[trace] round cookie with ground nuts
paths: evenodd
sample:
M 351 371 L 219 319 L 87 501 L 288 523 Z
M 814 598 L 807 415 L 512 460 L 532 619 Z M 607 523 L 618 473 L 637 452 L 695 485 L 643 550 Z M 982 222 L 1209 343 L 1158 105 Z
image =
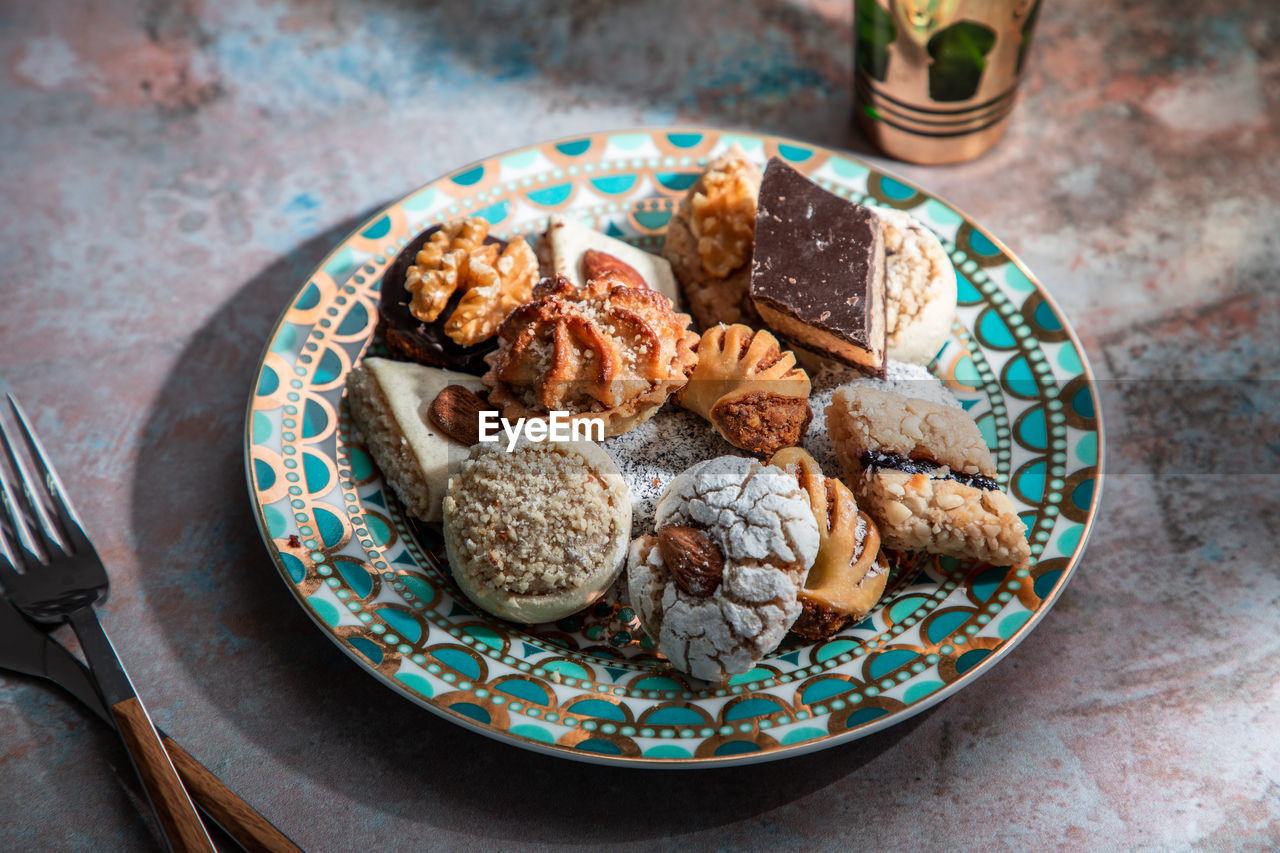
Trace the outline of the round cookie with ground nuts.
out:
M 614 461 L 597 445 L 588 441 L 560 442 L 529 442 L 523 439 L 510 453 L 499 443 L 475 445 L 458 473 L 451 477 L 443 506 L 444 539 L 455 582 L 472 601 L 493 615 L 516 622 L 537 623 L 562 619 L 594 602 L 612 583 L 625 563 L 631 524 L 631 495 Z
M 802 610 L 798 596 L 819 549 L 819 531 L 807 494 L 790 473 L 744 457 L 725 456 L 698 463 L 675 478 L 658 503 L 654 533 L 632 541 L 628 562 L 628 591 L 643 626 L 675 669 L 714 682 L 750 670 L 759 659 L 776 648 Z
M 887 356 L 892 359 L 924 365 L 929 364 L 949 338 L 957 303 L 956 273 L 938 236 L 906 212 L 875 206 L 875 212 L 880 221 L 885 245 L 885 292 Z

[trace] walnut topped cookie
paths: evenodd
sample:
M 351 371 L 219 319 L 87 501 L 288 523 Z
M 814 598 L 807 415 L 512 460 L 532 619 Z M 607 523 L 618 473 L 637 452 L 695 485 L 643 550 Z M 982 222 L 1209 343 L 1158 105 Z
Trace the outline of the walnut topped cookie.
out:
M 381 283 L 378 332 L 397 358 L 474 374 L 484 373 L 484 356 L 496 347 L 495 333 L 508 312 L 528 299 L 538 273 L 537 258 L 523 238 L 504 243 L 489 234 L 489 223 L 482 218 L 457 219 L 432 227 L 415 238 L 388 266 Z
M 759 317 L 748 294 L 756 217 L 757 196 L 762 178 L 761 169 L 735 144 L 712 162 L 680 203 L 668 226 L 664 251 L 682 287 L 687 305 L 700 329 L 705 330 L 720 322 L 759 326 Z
M 476 444 L 459 472 L 450 478 L 443 506 L 445 545 L 455 581 L 473 602 L 496 616 L 518 622 L 537 623 L 563 618 L 590 604 L 610 586 L 625 562 L 631 523 L 630 492 L 612 459 L 597 445 L 588 441 L 521 443 L 509 452 L 495 444 Z
M 652 289 L 632 287 L 614 275 L 604 275 L 579 288 L 560 276 L 543 281 L 535 288 L 532 300 L 511 313 L 499 331 L 500 349 L 486 357 L 491 369 L 484 376 L 491 402 L 502 409 L 504 418 L 543 417 L 553 411 L 567 411 L 571 418 L 600 418 L 604 423 L 604 435 L 618 435 L 649 419 L 685 382 L 697 359 L 693 349 L 699 337 L 688 329 L 690 318 L 673 310 L 669 299 Z
M 700 462 L 673 479 L 657 506 L 656 533 L 633 540 L 628 559 L 628 590 L 644 628 L 676 669 L 716 682 L 749 670 L 761 657 L 775 649 L 801 611 L 798 594 L 819 550 L 819 531 L 806 493 L 788 472 L 744 457 L 726 456 Z

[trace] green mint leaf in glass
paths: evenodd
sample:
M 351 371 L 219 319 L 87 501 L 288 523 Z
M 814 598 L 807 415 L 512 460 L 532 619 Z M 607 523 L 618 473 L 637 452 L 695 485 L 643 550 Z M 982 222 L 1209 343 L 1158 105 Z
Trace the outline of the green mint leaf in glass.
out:
M 856 48 L 859 67 L 872 78 L 881 82 L 885 80 L 889 59 L 888 47 L 897 38 L 897 28 L 891 14 L 874 0 L 856 0 Z
M 996 35 L 994 30 L 976 22 L 962 20 L 940 31 L 929 40 L 925 48 L 933 60 L 929 69 L 929 89 L 932 100 L 943 102 L 963 101 L 973 97 L 977 90 L 986 67 L 985 57 L 994 47 Z

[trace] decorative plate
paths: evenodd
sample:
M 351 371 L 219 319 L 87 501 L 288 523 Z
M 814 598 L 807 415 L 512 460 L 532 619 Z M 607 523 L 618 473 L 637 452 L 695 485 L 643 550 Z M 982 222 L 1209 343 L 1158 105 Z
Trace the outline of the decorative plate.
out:
M 434 181 L 379 212 L 333 250 L 290 302 L 273 331 L 257 372 L 246 424 L 246 462 L 250 494 L 267 547 L 284 581 L 316 624 L 360 666 L 407 698 L 463 726 L 542 752 L 600 763 L 683 767 L 769 760 L 819 749 L 873 733 L 935 704 L 997 664 L 1051 608 L 1078 563 L 1097 507 L 1103 435 L 1092 378 L 1079 342 L 1046 292 L 1004 246 L 954 207 L 849 155 L 782 138 L 695 128 L 627 131 L 554 141 L 495 156 Z M 819 644 L 788 643 L 724 687 L 693 681 L 665 666 L 627 608 L 607 602 L 559 623 L 526 629 L 478 612 L 456 589 L 445 564 L 439 532 L 409 521 L 352 433 L 343 395 L 346 374 L 375 341 L 380 274 L 403 246 L 425 227 L 464 214 L 485 217 L 499 235 L 534 235 L 545 227 L 548 214 L 564 210 L 655 251 L 674 207 L 711 157 L 736 142 L 760 161 L 776 154 L 833 192 L 854 200 L 907 210 L 938 233 L 956 265 L 959 288 L 958 323 L 933 369 L 976 419 L 997 458 L 1000 478 L 1026 521 L 1034 564 L 1017 570 L 931 558 L 893 576 L 880 606 L 864 621 Z

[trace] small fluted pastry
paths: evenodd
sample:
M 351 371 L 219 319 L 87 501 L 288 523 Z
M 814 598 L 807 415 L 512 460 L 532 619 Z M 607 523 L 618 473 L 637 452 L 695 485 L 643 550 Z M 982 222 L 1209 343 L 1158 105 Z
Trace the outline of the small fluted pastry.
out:
M 607 274 L 579 288 L 560 276 L 545 280 L 535 287 L 532 300 L 513 311 L 499 329 L 499 349 L 485 358 L 490 367 L 483 380 L 491 390 L 489 399 L 508 420 L 544 417 L 553 411 L 567 411 L 572 419 L 601 418 L 606 436 L 620 434 L 648 419 L 685 382 L 697 359 L 694 348 L 699 336 L 689 330 L 690 317 L 673 311 L 670 300 L 656 291 L 628 286 L 620 278 Z
M 798 367 L 793 353 L 781 350 L 778 341 L 767 331 L 755 331 L 742 324 L 729 325 L 718 324 L 705 332 L 697 347 L 698 361 L 686 385 L 677 393 L 676 400 L 682 406 L 705 417 L 726 441 L 748 451 L 765 454 L 799 444 L 812 418 L 812 412 L 808 401 L 811 385 L 808 375 Z
M 889 575 L 889 563 L 880 548 L 880 536 L 875 523 L 859 508 L 851 490 L 838 480 L 825 476 L 815 459 L 802 448 L 790 447 L 775 453 L 769 463 L 793 474 L 806 493 L 817 522 L 820 541 L 817 557 L 798 597 L 803 609 L 790 632 L 810 641 L 825 639 L 850 623 L 864 619 L 883 594 Z

